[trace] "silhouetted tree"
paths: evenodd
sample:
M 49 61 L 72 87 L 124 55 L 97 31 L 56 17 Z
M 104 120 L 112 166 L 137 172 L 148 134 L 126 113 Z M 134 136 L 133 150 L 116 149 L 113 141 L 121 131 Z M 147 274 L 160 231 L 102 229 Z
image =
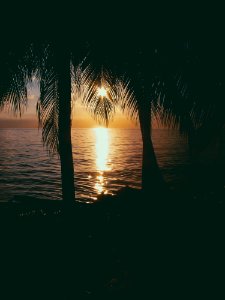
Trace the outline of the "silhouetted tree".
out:
M 151 131 L 152 121 L 153 117 L 166 127 L 179 128 L 180 133 L 188 136 L 190 146 L 192 145 L 192 141 L 198 132 L 205 132 L 208 137 L 213 135 L 218 129 L 223 127 L 224 122 L 222 106 L 224 91 L 224 86 L 219 65 L 222 59 L 215 59 L 216 53 L 212 57 L 208 56 L 212 48 L 206 50 L 200 47 L 197 52 L 191 50 L 190 45 L 187 41 L 182 41 L 178 42 L 169 38 L 162 42 L 157 39 L 149 41 L 142 38 L 136 40 L 129 39 L 117 41 L 117 43 L 108 45 L 104 47 L 97 47 L 97 53 L 101 52 L 100 57 L 105 59 L 104 64 L 115 73 L 119 74 L 124 73 L 129 80 L 129 88 L 133 93 L 132 97 L 125 98 L 121 97 L 119 103 L 123 110 L 127 112 L 130 117 L 139 121 L 142 136 L 143 148 L 142 177 L 142 188 L 146 191 L 159 190 L 164 184 L 158 165 L 152 142 Z M 111 49 L 106 53 L 105 48 Z
M 193 41 L 188 41 L 181 52 L 179 59 L 179 65 L 171 77 L 165 75 L 167 84 L 161 87 L 162 92 L 159 98 L 158 104 L 160 107 L 160 117 L 163 124 L 169 127 L 178 127 L 182 133 L 187 135 L 189 142 L 190 148 L 197 146 L 199 149 L 203 149 L 216 137 L 220 135 L 225 123 L 224 110 L 225 85 L 223 77 L 223 70 L 225 63 L 222 49 L 222 45 L 220 49 L 214 47 L 213 43 L 205 47 Z M 172 78 L 175 82 L 175 85 L 170 84 Z M 173 59 L 173 64 L 177 63 Z
M 66 42 L 62 45 L 53 42 L 47 43 L 43 43 L 28 45 L 28 49 L 23 51 L 19 54 L 15 52 L 15 59 L 11 60 L 14 56 L 6 54 L 7 58 L 2 75 L 0 89 L 0 107 L 2 108 L 8 105 L 14 112 L 21 114 L 24 106 L 27 104 L 27 88 L 34 81 L 38 83 L 40 88 L 40 97 L 37 104 L 37 110 L 40 124 L 42 127 L 42 134 L 43 142 L 51 153 L 58 153 L 60 157 L 61 169 L 62 191 L 62 196 L 64 204 L 71 205 L 75 199 L 74 172 L 71 136 L 71 122 L 72 102 L 78 100 L 82 101 L 92 113 L 95 118 L 103 120 L 107 125 L 115 109 L 115 105 L 121 97 L 129 97 L 129 92 L 125 83 L 106 72 L 95 74 L 87 64 L 86 68 L 84 62 L 78 64 L 80 56 L 78 50 L 68 46 Z M 104 80 L 103 86 L 107 89 L 107 97 L 103 97 L 98 94 Z
M 102 53 L 98 47 L 96 47 L 97 51 L 100 55 L 106 68 L 111 69 L 114 74 L 118 74 L 118 77 L 127 78 L 127 80 L 122 81 L 127 83 L 127 90 L 130 90 L 130 96 L 126 97 L 120 97 L 117 103 L 131 118 L 139 122 L 142 137 L 143 147 L 142 172 L 142 189 L 147 192 L 148 191 L 158 190 L 160 185 L 161 189 L 164 184 L 157 162 L 152 142 L 151 134 L 152 116 L 155 107 L 152 103 L 157 101 L 156 88 L 153 86 L 160 71 L 158 68 L 156 59 L 157 53 L 157 49 L 150 49 L 154 51 L 145 51 L 146 49 L 141 48 L 138 41 L 132 42 L 127 41 L 119 43 L 120 47 L 110 45 L 104 46 L 108 49 L 111 49 L 106 53 Z M 111 82 L 111 86 L 115 86 L 115 83 Z
M 74 49 L 69 47 L 66 41 L 62 45 L 54 42 L 46 44 L 42 43 L 36 45 L 28 46 L 28 50 L 17 53 L 18 48 L 6 53 L 7 59 L 2 64 L 3 66 L 1 74 L 0 92 L 1 108 L 8 105 L 14 112 L 22 112 L 23 106 L 27 104 L 27 87 L 34 79 L 39 82 L 40 90 L 40 98 L 37 105 L 37 109 L 40 123 L 43 127 L 42 132 L 43 141 L 50 151 L 59 153 L 61 165 L 62 195 L 65 204 L 71 204 L 75 200 L 74 177 L 71 136 L 71 113 L 72 101 L 71 96 L 72 90 L 77 93 L 74 97 L 78 96 L 82 80 L 88 79 L 88 75 L 85 78 L 82 74 L 89 74 L 87 69 L 82 73 L 80 65 L 75 73 L 77 63 L 80 57 L 77 50 L 75 59 L 72 54 Z M 88 86 L 88 80 L 84 83 Z

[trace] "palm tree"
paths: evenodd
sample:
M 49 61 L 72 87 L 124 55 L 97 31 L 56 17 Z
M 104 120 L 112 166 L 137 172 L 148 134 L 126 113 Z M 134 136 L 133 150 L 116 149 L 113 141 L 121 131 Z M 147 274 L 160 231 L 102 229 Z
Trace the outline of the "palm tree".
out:
M 16 112 L 21 113 L 23 108 L 27 103 L 27 86 L 32 83 L 34 79 L 39 83 L 40 91 L 40 97 L 37 104 L 37 108 L 39 123 L 42 127 L 42 138 L 50 153 L 58 153 L 60 157 L 61 169 L 62 191 L 62 197 L 64 204 L 70 206 L 74 203 L 75 197 L 74 172 L 71 137 L 71 116 L 73 101 L 80 99 L 87 107 L 96 119 L 105 121 L 106 126 L 115 111 L 115 105 L 121 97 L 127 98 L 133 96 L 129 92 L 126 84 L 106 72 L 95 75 L 91 69 L 84 61 L 76 66 L 78 59 L 71 54 L 71 49 L 66 47 L 59 47 L 58 44 L 49 43 L 29 46 L 28 50 L 25 55 L 15 55 L 16 59 L 12 62 L 10 58 L 7 60 L 6 73 L 2 78 L 0 89 L 0 108 L 8 105 Z M 107 97 L 103 97 L 99 95 L 99 89 L 103 85 L 107 90 Z
M 223 77 L 224 59 L 223 55 L 219 54 L 217 50 L 210 48 L 208 49 L 203 48 L 195 43 L 187 42 L 183 52 L 180 58 L 179 67 L 175 73 L 169 75 L 164 72 L 164 76 L 166 84 L 160 84 L 161 93 L 157 103 L 159 115 L 163 124 L 169 127 L 179 127 L 181 133 L 187 135 L 190 147 L 190 150 L 198 145 L 201 149 L 206 147 L 217 135 L 218 137 L 223 129 L 225 120 L 223 112 L 224 108 L 223 100 L 225 95 L 225 85 Z
M 123 76 L 113 77 L 112 73 L 101 70 L 95 78 L 89 68 L 74 68 L 77 62 L 71 54 L 71 48 L 61 48 L 54 44 L 50 44 L 46 47 L 33 47 L 25 61 L 25 67 L 14 58 L 12 67 L 3 63 L 4 77 L 0 87 L 1 105 L 6 103 L 12 106 L 15 111 L 21 112 L 22 105 L 26 105 L 26 83 L 35 76 L 40 82 L 40 99 L 38 105 L 39 119 L 43 127 L 43 140 L 50 150 L 59 152 L 61 163 L 62 185 L 63 198 L 66 203 L 74 203 L 74 176 L 71 140 L 71 90 L 76 96 L 81 98 L 96 119 L 103 120 L 107 124 L 113 116 L 117 104 L 133 118 L 139 120 L 143 144 L 142 185 L 144 191 L 152 190 L 162 186 L 163 181 L 158 166 L 151 138 L 151 132 L 152 114 L 159 116 L 163 123 L 170 126 L 180 125 L 180 129 L 190 133 L 194 131 L 194 126 L 198 121 L 203 108 L 206 112 L 206 107 L 202 101 L 194 102 L 194 97 L 186 94 L 187 88 L 177 70 L 177 58 L 175 53 L 172 67 L 168 63 L 168 56 L 165 64 L 161 63 L 163 55 L 159 57 L 158 50 L 154 48 L 152 52 L 135 48 L 134 53 L 124 60 L 129 80 L 125 80 Z M 99 97 L 98 90 L 103 85 L 107 91 L 107 97 Z M 194 70 L 189 71 L 185 73 L 190 77 Z M 180 64 L 181 72 L 185 70 L 184 66 Z M 186 82 L 193 82 L 187 77 Z
M 153 191 L 153 187 L 158 189 L 159 184 L 162 188 L 163 180 L 159 170 L 151 138 L 151 101 L 144 101 L 143 94 L 141 91 L 138 98 L 133 86 L 131 84 L 130 80 L 124 76 L 119 76 L 117 77 L 113 76 L 111 72 L 107 71 L 99 72 L 100 76 L 96 79 L 98 88 L 104 87 L 107 93 L 104 97 L 99 98 L 97 94 L 87 99 L 86 106 L 93 116 L 99 122 L 104 122 L 106 126 L 113 117 L 115 112 L 115 106 L 118 106 L 134 120 L 139 121 L 141 131 L 143 146 L 142 173 L 142 190 L 146 192 Z M 150 180 L 152 184 L 148 184 Z
M 71 95 L 72 89 L 78 93 L 80 89 L 81 83 L 88 85 L 88 68 L 82 73 L 80 65 L 76 74 L 81 77 L 75 77 L 75 73 L 71 70 L 75 69 L 75 59 L 71 54 L 71 49 L 66 46 L 60 47 L 56 44 L 52 44 L 36 46 L 38 45 L 29 46 L 29 51 L 22 55 L 16 53 L 8 56 L 2 63 L 2 67 L 0 90 L 0 108 L 8 106 L 15 112 L 21 113 L 23 108 L 27 103 L 27 85 L 32 82 L 33 78 L 39 82 L 40 88 L 40 98 L 37 105 L 37 109 L 40 123 L 43 127 L 42 132 L 43 141 L 51 153 L 59 152 L 61 167 L 62 191 L 62 197 L 66 205 L 71 205 L 75 199 L 74 176 L 74 170 L 72 154 L 71 131 L 71 112 L 72 100 Z
M 130 43 L 126 40 L 126 44 L 120 44 L 119 50 L 112 47 L 111 58 L 105 57 L 105 64 L 109 69 L 113 69 L 117 73 L 126 72 L 126 76 L 130 79 L 128 88 L 133 92 L 132 97 L 121 97 L 118 102 L 123 110 L 132 118 L 139 121 L 142 138 L 143 146 L 142 177 L 142 189 L 147 192 L 155 190 L 157 191 L 164 186 L 164 182 L 161 176 L 153 146 L 151 135 L 151 129 L 153 116 L 160 122 L 167 127 L 179 127 L 180 133 L 188 135 L 190 146 L 193 135 L 194 136 L 198 128 L 205 128 L 209 127 L 209 118 L 211 118 L 211 124 L 214 124 L 210 132 L 211 136 L 224 123 L 221 111 L 218 110 L 222 105 L 213 104 L 212 100 L 218 85 L 222 91 L 223 83 L 218 78 L 212 86 L 211 78 L 204 72 L 203 63 L 200 68 L 196 66 L 196 53 L 190 53 L 189 48 L 185 46 L 185 42 L 178 47 L 175 43 L 170 46 L 163 44 L 157 43 L 153 46 L 149 47 L 142 42 L 139 47 Z M 210 96 L 208 94 L 208 89 L 204 89 L 203 85 L 207 82 L 212 88 Z M 221 102 L 221 94 L 218 94 L 217 102 Z M 97 53 L 102 49 L 97 47 Z M 104 58 L 104 53 L 101 53 L 101 58 Z
M 156 62 L 154 61 L 156 57 L 155 52 L 153 52 L 153 57 L 150 58 L 144 54 L 142 50 L 135 46 L 127 45 L 122 46 L 120 44 L 119 53 L 115 54 L 116 50 L 115 48 L 111 49 L 111 57 L 107 58 L 102 52 L 100 55 L 106 68 L 113 70 L 113 74 L 117 74 L 117 78 L 121 78 L 121 82 L 125 82 L 127 94 L 127 96 L 120 95 L 117 99 L 116 104 L 118 104 L 125 113 L 134 120 L 139 122 L 142 138 L 143 147 L 142 170 L 142 190 L 146 192 L 157 190 L 165 185 L 160 173 L 151 137 L 152 115 L 155 107 L 152 103 L 157 101 L 156 88 L 152 86 L 155 81 L 156 77 L 159 72 L 156 67 Z M 111 88 L 115 87 L 117 83 L 113 82 L 113 79 L 109 79 L 108 81 Z M 101 51 L 97 46 L 97 52 Z M 95 68 L 99 68 L 98 64 Z

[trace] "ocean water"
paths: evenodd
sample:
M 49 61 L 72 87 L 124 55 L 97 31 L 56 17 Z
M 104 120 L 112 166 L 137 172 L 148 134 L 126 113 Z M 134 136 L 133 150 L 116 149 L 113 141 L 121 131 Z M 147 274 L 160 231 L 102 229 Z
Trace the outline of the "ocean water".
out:
M 119 189 L 124 186 L 128 185 L 135 188 L 141 188 L 141 172 L 142 150 L 141 136 L 139 129 L 117 129 L 93 128 L 91 129 L 72 129 L 73 154 L 74 160 L 76 192 L 76 199 L 83 201 L 88 201 L 92 199 L 96 199 L 97 194 L 104 193 L 114 194 Z M 0 201 L 6 201 L 17 195 L 24 195 L 47 199 L 61 199 L 60 167 L 58 155 L 51 157 L 43 146 L 41 139 L 41 132 L 36 129 L 0 129 Z M 190 163 L 190 159 L 186 142 L 176 131 L 172 131 L 159 129 L 153 130 L 153 142 L 159 165 L 166 181 L 170 184 L 178 184 L 182 182 L 185 173 L 185 169 Z

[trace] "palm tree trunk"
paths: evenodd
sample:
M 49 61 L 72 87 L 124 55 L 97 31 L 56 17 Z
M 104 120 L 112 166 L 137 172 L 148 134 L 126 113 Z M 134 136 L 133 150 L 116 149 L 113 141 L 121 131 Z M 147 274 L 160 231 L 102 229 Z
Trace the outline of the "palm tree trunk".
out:
M 62 197 L 65 205 L 70 205 L 74 202 L 75 198 L 74 173 L 74 169 L 72 152 L 71 133 L 71 84 L 70 61 L 70 57 L 69 52 L 65 51 L 59 51 L 56 64 L 57 64 L 58 86 L 59 108 L 58 134 L 59 142 L 59 151 L 61 166 L 62 193 Z
M 151 106 L 150 109 L 149 109 L 145 107 L 141 107 L 139 110 L 139 119 L 143 145 L 142 168 L 142 190 L 145 192 L 153 192 L 157 190 L 160 186 L 164 185 L 164 182 L 158 166 L 157 160 L 155 154 L 152 142 L 151 133 Z

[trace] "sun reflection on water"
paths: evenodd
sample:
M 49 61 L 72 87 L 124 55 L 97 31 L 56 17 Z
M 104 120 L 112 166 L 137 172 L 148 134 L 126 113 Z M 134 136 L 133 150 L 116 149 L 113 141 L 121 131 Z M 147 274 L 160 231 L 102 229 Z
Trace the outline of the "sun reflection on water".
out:
M 95 140 L 96 156 L 96 166 L 97 174 L 95 183 L 94 187 L 97 193 L 100 194 L 102 193 L 107 194 L 108 192 L 106 186 L 107 182 L 105 177 L 104 172 L 110 171 L 112 169 L 110 166 L 110 160 L 108 160 L 109 150 L 109 132 L 107 128 L 94 128 L 95 135 L 96 141 Z

